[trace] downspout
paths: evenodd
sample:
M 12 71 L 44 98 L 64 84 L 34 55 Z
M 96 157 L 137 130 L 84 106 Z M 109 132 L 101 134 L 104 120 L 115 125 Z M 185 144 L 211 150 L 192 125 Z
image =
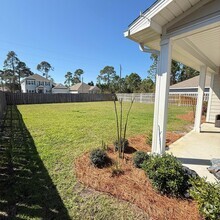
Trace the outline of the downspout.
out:
M 151 49 L 146 47 L 142 44 L 140 42 L 139 47 L 139 49 L 143 52 L 154 54 L 158 56 L 158 62 L 159 60 L 160 51 Z

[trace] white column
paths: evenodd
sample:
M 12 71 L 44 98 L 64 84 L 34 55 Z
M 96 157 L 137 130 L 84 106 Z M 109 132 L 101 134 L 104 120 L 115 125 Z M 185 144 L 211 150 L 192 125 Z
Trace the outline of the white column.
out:
M 200 69 L 200 75 L 199 80 L 198 93 L 196 109 L 195 118 L 194 130 L 199 133 L 201 130 L 201 118 L 202 114 L 203 100 L 205 87 L 206 75 L 207 67 L 205 66 L 201 66 Z
M 211 78 L 209 92 L 209 96 L 207 110 L 206 118 L 206 122 L 210 122 L 210 113 L 211 105 L 212 97 L 213 89 L 214 77 L 214 73 L 211 73 Z
M 155 95 L 154 116 L 153 132 L 152 149 L 152 153 L 161 154 L 165 152 L 166 134 L 167 117 L 168 111 L 168 99 L 170 82 L 171 62 L 171 54 L 172 50 L 171 45 L 171 41 L 170 39 L 161 41 L 161 48 L 159 65 L 158 72 L 156 76 L 156 88 Z

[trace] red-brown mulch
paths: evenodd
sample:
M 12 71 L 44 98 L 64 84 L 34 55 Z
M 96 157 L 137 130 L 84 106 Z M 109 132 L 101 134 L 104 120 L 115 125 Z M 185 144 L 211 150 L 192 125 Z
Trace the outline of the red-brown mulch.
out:
M 182 115 L 176 116 L 179 118 L 183 120 L 188 121 L 193 123 L 195 119 L 194 113 L 195 114 L 193 111 L 191 111 L 187 113 Z M 205 116 L 203 114 L 202 116 L 202 122 L 203 124 L 206 120 Z
M 143 170 L 133 167 L 132 154 L 125 154 L 125 159 L 120 161 L 120 168 L 125 172 L 121 175 L 112 177 L 112 169 L 116 166 L 114 165 L 101 169 L 95 168 L 90 162 L 89 157 L 89 153 L 86 153 L 75 161 L 75 170 L 78 180 L 85 185 L 99 191 L 108 193 L 119 199 L 128 201 L 136 205 L 147 213 L 148 213 L 152 220 L 160 220 L 164 219 L 171 220 L 181 220 L 192 219 L 194 220 L 201 219 L 195 202 L 187 200 L 183 200 L 160 195 L 160 194 L 153 189 L 149 180 L 146 176 Z M 139 150 L 150 151 L 150 147 L 146 143 L 146 136 L 141 135 L 128 139 L 132 150 Z M 118 155 L 114 151 L 112 146 L 108 151 L 108 156 L 114 161 L 118 161 Z M 167 136 L 170 143 L 179 138 L 181 135 L 172 133 L 168 133 Z

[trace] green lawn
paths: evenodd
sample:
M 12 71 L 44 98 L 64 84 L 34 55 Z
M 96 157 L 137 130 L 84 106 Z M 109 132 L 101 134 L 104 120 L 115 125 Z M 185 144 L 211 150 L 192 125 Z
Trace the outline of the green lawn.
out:
M 15 167 L 16 172 L 9 173 L 5 181 L 0 182 L 0 187 L 8 187 L 8 190 L 0 189 L 0 209 L 0 217 L 2 212 L 7 211 L 9 203 L 11 211 L 15 206 L 17 211 L 10 216 L 18 216 L 22 219 L 142 219 L 147 219 L 146 215 L 129 204 L 100 193 L 93 193 L 89 190 L 84 189 L 81 184 L 77 183 L 74 171 L 74 160 L 84 152 L 101 145 L 102 140 L 108 143 L 112 143 L 116 135 L 115 124 L 114 107 L 112 102 L 94 102 L 90 103 L 51 104 L 37 105 L 22 105 L 18 106 L 18 111 L 12 108 L 12 115 L 14 120 L 10 122 L 10 107 L 5 121 L 5 133 L 7 133 L 11 141 L 4 140 L 2 147 L 3 155 L 1 159 L 0 168 L 10 164 Z M 153 105 L 149 105 L 138 103 L 134 103 L 130 116 L 127 135 L 132 136 L 138 134 L 145 134 L 152 129 L 153 115 Z M 168 130 L 173 131 L 183 131 L 188 122 L 177 119 L 177 115 L 185 113 L 192 109 L 173 106 L 169 108 L 168 125 Z M 125 103 L 123 108 L 128 109 L 130 103 Z M 17 175 L 16 171 L 20 169 L 20 173 Z M 10 130 L 11 124 L 13 128 Z

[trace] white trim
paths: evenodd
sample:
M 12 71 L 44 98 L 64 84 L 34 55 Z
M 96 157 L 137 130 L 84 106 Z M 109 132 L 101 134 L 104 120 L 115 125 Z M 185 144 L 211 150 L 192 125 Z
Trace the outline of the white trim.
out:
M 165 41 L 161 41 L 161 47 L 160 60 L 158 73 L 156 76 L 156 87 L 155 96 L 154 115 L 153 132 L 152 149 L 152 153 L 161 154 L 165 152 L 166 134 L 167 118 L 168 108 L 168 104 L 169 88 L 170 82 L 171 62 L 172 44 L 171 39 Z
M 195 87 L 172 87 L 171 85 L 170 89 L 172 90 L 173 89 L 197 89 L 198 87 L 199 86 Z M 209 86 L 205 86 L 205 89 L 209 89 L 211 87 Z
M 207 66 L 201 66 L 200 69 L 200 75 L 199 80 L 198 93 L 196 109 L 195 120 L 194 126 L 194 130 L 199 133 L 201 130 L 201 118 L 202 114 L 203 100 L 205 84 L 207 68 Z
M 213 91 L 214 79 L 214 74 L 211 74 L 211 79 L 209 92 L 209 96 L 208 105 L 207 109 L 206 122 L 210 122 L 210 116 L 211 104 Z
M 149 8 L 149 10 L 140 16 L 129 28 L 129 30 L 133 29 L 134 28 L 138 28 L 136 27 L 142 26 L 142 22 L 146 20 L 145 19 L 149 20 L 163 9 L 174 0 L 160 0 L 162 1 L 157 1 L 159 2 Z

